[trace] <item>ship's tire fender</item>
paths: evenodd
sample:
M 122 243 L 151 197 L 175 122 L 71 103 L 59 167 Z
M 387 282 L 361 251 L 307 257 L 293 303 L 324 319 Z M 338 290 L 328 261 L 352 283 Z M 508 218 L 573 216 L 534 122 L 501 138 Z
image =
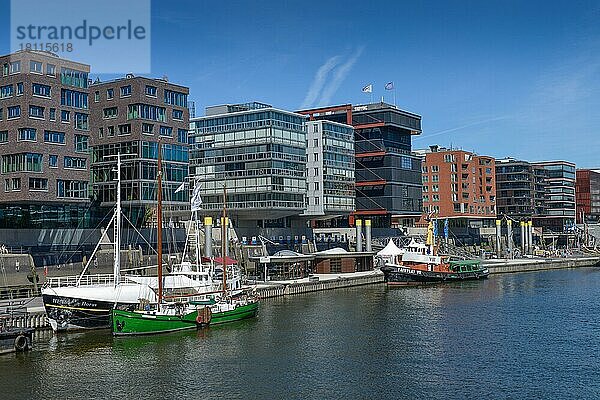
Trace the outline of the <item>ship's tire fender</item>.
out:
M 14 342 L 14 346 L 17 351 L 26 351 L 28 347 L 28 341 L 26 336 L 21 334 L 15 338 Z

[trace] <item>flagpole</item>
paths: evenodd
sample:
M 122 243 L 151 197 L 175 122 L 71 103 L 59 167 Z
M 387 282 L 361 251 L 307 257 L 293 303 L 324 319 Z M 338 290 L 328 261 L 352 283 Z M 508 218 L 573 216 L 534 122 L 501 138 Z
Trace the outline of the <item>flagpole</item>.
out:
M 396 105 L 396 90 L 394 85 L 393 92 L 393 103 L 395 107 Z

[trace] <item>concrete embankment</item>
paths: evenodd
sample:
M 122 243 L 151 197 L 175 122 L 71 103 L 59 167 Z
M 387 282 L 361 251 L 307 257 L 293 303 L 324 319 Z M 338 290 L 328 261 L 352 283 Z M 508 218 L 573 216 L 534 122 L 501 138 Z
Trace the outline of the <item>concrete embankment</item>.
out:
M 257 292 L 262 298 L 266 298 L 291 295 L 350 287 L 380 283 L 384 282 L 383 272 L 378 271 L 370 271 L 366 273 L 342 274 L 339 275 L 335 274 L 328 275 L 324 274 L 318 275 L 318 280 L 303 279 L 297 280 L 273 282 L 270 284 L 262 284 L 257 286 Z
M 506 259 L 487 260 L 483 263 L 489 270 L 491 274 L 506 273 L 511 273 L 560 269 L 600 266 L 600 257 L 582 257 L 580 258 L 542 259 L 520 259 L 516 260 Z

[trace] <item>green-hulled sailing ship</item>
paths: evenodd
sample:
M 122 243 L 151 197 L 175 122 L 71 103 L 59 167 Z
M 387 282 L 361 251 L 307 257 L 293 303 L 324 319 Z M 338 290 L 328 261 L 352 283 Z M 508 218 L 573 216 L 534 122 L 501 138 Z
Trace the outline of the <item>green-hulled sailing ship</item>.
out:
M 139 303 L 138 309 L 120 310 L 112 309 L 112 331 L 114 335 L 136 335 L 153 334 L 196 329 L 206 326 L 236 321 L 256 316 L 259 306 L 259 300 L 254 294 L 246 291 L 228 292 L 227 281 L 229 259 L 225 255 L 226 222 L 222 222 L 222 252 L 221 263 L 223 270 L 223 276 L 222 291 L 204 294 L 187 298 L 175 298 L 171 297 L 167 299 L 163 296 L 162 279 L 162 175 L 161 151 L 159 149 L 158 166 L 157 205 L 158 271 L 158 302 L 154 304 L 146 303 Z M 227 221 L 226 216 L 226 189 L 224 189 L 223 221 Z

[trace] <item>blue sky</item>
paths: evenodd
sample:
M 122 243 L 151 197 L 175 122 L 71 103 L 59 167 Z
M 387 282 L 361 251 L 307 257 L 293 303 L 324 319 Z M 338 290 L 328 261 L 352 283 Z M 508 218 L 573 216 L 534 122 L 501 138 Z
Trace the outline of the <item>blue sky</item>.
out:
M 423 134 L 412 142 L 415 149 L 434 144 L 458 147 L 497 157 L 511 156 L 528 160 L 565 159 L 576 162 L 579 167 L 600 167 L 600 23 L 600 3 L 591 1 L 564 2 L 516 1 L 457 1 L 435 2 L 376 1 L 362 2 L 334 1 L 170 1 L 152 2 L 152 76 L 167 75 L 171 81 L 189 86 L 200 116 L 206 105 L 257 100 L 292 110 L 307 106 L 368 102 L 371 98 L 360 91 L 363 85 L 374 84 L 373 98 L 392 102 L 392 93 L 383 89 L 386 82 L 394 81 L 397 106 L 423 116 Z M 5 54 L 9 49 L 7 12 L 0 15 L 0 49 Z M 8 0 L 0 0 L 1 10 L 8 10 Z

